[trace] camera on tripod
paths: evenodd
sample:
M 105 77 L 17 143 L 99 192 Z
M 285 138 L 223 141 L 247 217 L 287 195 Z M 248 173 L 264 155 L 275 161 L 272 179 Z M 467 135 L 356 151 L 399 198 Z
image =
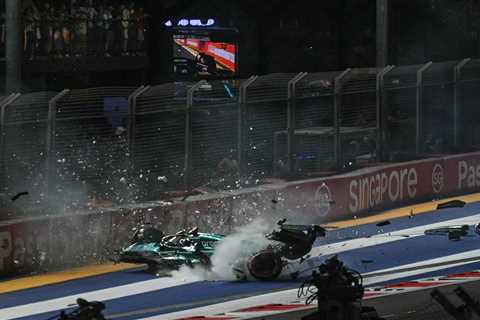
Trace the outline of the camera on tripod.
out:
M 105 308 L 105 303 L 98 301 L 88 301 L 79 297 L 76 301 L 78 306 L 79 307 L 69 313 L 65 312 L 66 311 L 61 311 L 59 315 L 56 315 L 46 320 L 108 320 L 104 316 L 102 312 Z
M 333 256 L 318 267 L 318 270 L 313 272 L 311 278 L 306 280 L 299 289 L 298 297 L 307 296 L 307 305 L 317 299 L 317 311 L 302 318 L 302 320 L 381 320 L 374 308 L 370 307 L 362 307 L 360 303 L 364 294 L 363 279 L 359 273 L 344 266 L 337 256 Z

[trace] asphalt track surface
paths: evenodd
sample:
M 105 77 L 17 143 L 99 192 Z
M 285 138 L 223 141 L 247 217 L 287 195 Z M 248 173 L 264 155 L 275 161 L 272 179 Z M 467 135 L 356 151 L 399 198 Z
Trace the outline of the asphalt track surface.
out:
M 362 273 L 368 286 L 398 282 L 402 281 L 480 269 L 480 236 L 473 232 L 473 226 L 480 221 L 480 202 L 472 202 L 461 208 L 450 208 L 416 215 L 412 217 L 401 217 L 389 219 L 390 224 L 380 227 L 373 223 L 330 231 L 325 238 L 319 239 L 316 243 L 310 259 L 301 265 L 307 275 L 313 267 L 335 254 L 350 267 Z M 174 319 L 188 314 L 195 315 L 209 306 L 235 305 L 239 301 L 263 295 L 267 298 L 294 295 L 295 290 L 300 285 L 298 281 L 252 282 L 198 281 L 166 277 L 157 277 L 138 269 L 119 271 L 48 285 L 0 294 L 0 319 L 48 319 L 63 309 L 72 307 L 78 297 L 105 302 L 107 308 L 105 314 L 112 319 Z M 446 236 L 424 235 L 424 230 L 435 227 L 465 224 L 470 226 L 469 234 L 458 241 L 448 240 Z

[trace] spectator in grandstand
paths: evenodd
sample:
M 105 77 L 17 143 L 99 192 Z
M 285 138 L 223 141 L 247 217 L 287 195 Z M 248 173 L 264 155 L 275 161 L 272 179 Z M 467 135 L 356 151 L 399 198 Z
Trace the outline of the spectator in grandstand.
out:
M 103 28 L 105 36 L 105 41 L 104 48 L 105 56 L 110 57 L 113 51 L 113 47 L 115 40 L 115 33 L 113 29 L 114 20 L 113 17 L 113 6 L 108 6 L 110 7 L 106 8 L 103 14 Z
M 105 44 L 106 38 L 105 34 L 106 34 L 104 26 L 104 22 L 103 18 L 105 13 L 104 7 L 100 6 L 98 9 L 97 18 L 95 21 L 96 36 L 95 37 L 94 50 L 96 55 L 99 56 L 103 55 L 105 52 Z
M 72 30 L 73 26 L 73 21 L 70 14 L 65 6 L 63 6 L 60 11 L 60 16 L 62 28 L 62 37 L 64 49 L 63 54 L 64 55 L 68 57 L 72 52 L 72 40 L 73 34 Z
M 125 6 L 126 5 L 121 5 L 120 10 L 121 8 L 121 29 L 122 49 L 122 55 L 128 55 L 128 43 L 129 35 L 130 15 L 130 9 Z
M 82 5 L 74 6 L 74 11 L 73 13 L 75 25 L 74 30 L 74 39 L 75 55 L 77 56 L 84 55 L 86 52 L 87 41 L 88 23 L 88 9 Z
M 145 39 L 145 24 L 146 16 L 143 8 L 141 7 L 137 10 L 135 18 L 137 33 L 137 42 L 136 47 L 135 49 L 137 54 L 143 54 L 145 49 L 144 47 Z
M 39 20 L 38 14 L 34 11 L 33 7 L 27 7 L 24 12 L 25 23 L 24 32 L 24 49 L 25 55 L 28 59 L 32 59 L 35 57 L 36 49 L 35 51 L 36 45 L 36 34 L 37 24 Z
M 97 22 L 98 15 L 98 11 L 92 6 L 91 6 L 87 8 L 88 23 L 87 46 L 89 55 L 90 54 L 94 54 L 96 49 L 97 27 L 96 20 Z
M 50 4 L 47 2 L 41 8 L 39 14 L 40 18 L 39 27 L 40 38 L 39 43 L 39 55 L 47 55 L 50 53 L 52 46 L 52 25 L 54 17 L 51 15 L 52 13 Z
M 136 14 L 135 6 L 133 2 L 131 2 L 128 7 L 129 13 L 128 37 L 128 41 L 127 52 L 130 54 L 135 54 L 136 50 L 137 40 L 137 27 L 136 18 L 137 12 Z
M 55 18 L 53 22 L 53 52 L 56 58 L 57 57 L 62 57 L 64 53 L 64 48 L 63 29 L 65 17 L 65 10 L 64 6 L 58 10 Z

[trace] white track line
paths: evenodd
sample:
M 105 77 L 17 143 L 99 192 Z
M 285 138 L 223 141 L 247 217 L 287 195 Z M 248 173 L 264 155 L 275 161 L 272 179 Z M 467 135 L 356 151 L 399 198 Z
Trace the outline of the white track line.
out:
M 311 256 L 338 254 L 339 253 L 366 247 L 404 240 L 415 237 L 424 236 L 424 230 L 453 225 L 473 225 L 480 222 L 480 214 L 476 214 L 476 215 L 438 222 L 431 224 L 409 228 L 386 233 L 377 234 L 370 237 L 357 238 L 345 241 L 329 244 L 327 244 L 315 247 L 311 250 Z M 407 234 L 410 237 L 402 237 Z
M 0 319 L 13 319 L 67 308 L 74 304 L 76 300 L 79 296 L 88 300 L 99 300 L 104 301 L 158 290 L 194 282 L 193 280 L 183 282 L 170 278 L 161 278 L 120 286 L 94 291 L 81 293 L 74 295 L 18 306 L 2 309 L 0 309 Z M 471 216 L 449 220 L 427 225 L 399 230 L 393 232 L 380 234 L 369 237 L 359 238 L 331 244 L 324 245 L 313 248 L 311 253 L 312 257 L 319 255 L 328 255 L 386 243 L 408 239 L 400 236 L 403 235 L 410 235 L 410 238 L 414 237 L 421 236 L 426 229 L 452 225 L 460 225 L 465 224 L 472 225 L 480 222 L 480 214 Z M 368 284 L 377 283 L 403 277 L 439 270 L 449 267 L 461 265 L 467 263 L 460 263 L 447 266 L 440 266 L 395 274 L 371 278 L 368 279 Z M 427 265 L 436 261 L 448 261 L 448 257 L 442 257 L 388 269 L 374 271 L 379 272 L 416 266 Z M 453 257 L 471 257 L 480 255 L 480 249 L 468 252 L 452 255 L 450 259 L 456 259 Z M 258 304 L 257 297 L 247 298 Z M 190 311 L 185 311 L 185 314 L 191 314 L 195 308 Z M 273 294 L 282 296 L 282 292 Z M 227 302 L 227 306 L 236 302 Z M 292 290 L 282 291 L 286 293 Z
M 183 282 L 170 278 L 160 278 L 110 288 L 88 292 L 84 292 L 65 297 L 42 301 L 13 307 L 0 309 L 0 319 L 5 320 L 13 319 L 23 317 L 69 308 L 76 304 L 76 300 L 79 296 L 87 300 L 98 300 L 102 301 L 124 297 L 158 290 L 190 283 L 194 281 L 187 281 Z
M 172 320 L 184 317 L 201 316 L 205 316 L 232 312 L 232 311 L 257 305 L 270 304 L 281 304 L 290 303 L 294 301 L 299 300 L 297 296 L 297 289 L 291 289 L 282 291 L 244 298 L 192 309 L 154 316 L 142 319 L 145 320 Z M 455 263 L 455 260 L 465 258 L 479 256 L 480 250 L 474 250 L 465 253 L 448 256 L 444 258 L 444 262 L 451 260 L 453 264 L 433 267 L 419 268 L 418 270 L 414 270 L 386 275 L 368 278 L 364 280 L 364 285 L 369 286 L 391 280 L 418 275 L 419 277 L 423 274 L 440 270 L 447 268 L 455 267 L 471 263 L 476 261 Z M 436 263 L 440 259 L 432 259 L 413 264 L 409 264 L 398 268 L 419 266 L 423 266 Z M 477 261 L 479 263 L 480 257 Z

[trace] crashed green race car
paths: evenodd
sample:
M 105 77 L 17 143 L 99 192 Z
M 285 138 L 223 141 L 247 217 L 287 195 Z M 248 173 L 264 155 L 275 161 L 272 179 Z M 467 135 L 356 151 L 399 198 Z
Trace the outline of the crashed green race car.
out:
M 148 264 L 150 271 L 169 270 L 175 270 L 183 266 L 193 267 L 199 264 L 209 269 L 212 265 L 210 258 L 213 254 L 216 247 L 225 236 L 213 233 L 200 233 L 196 227 L 189 231 L 183 230 L 171 235 L 164 235 L 162 231 L 151 226 L 142 225 L 132 237 L 130 245 L 121 250 L 117 261 L 122 262 Z M 239 280 L 245 280 L 251 278 L 267 281 L 277 279 L 288 264 L 293 261 L 302 259 L 308 255 L 317 237 L 325 237 L 325 229 L 318 225 L 293 225 L 285 223 L 286 219 L 278 221 L 276 228 L 271 233 L 265 234 L 266 243 L 260 248 L 253 246 L 249 250 L 250 242 L 243 240 L 243 244 L 249 253 L 245 256 L 233 261 L 231 265 L 233 275 Z M 294 271 L 291 276 L 296 276 Z
M 199 264 L 206 266 L 210 266 L 210 258 L 214 251 L 217 242 L 224 238 L 223 235 L 212 233 L 202 233 L 198 232 L 198 228 L 194 228 L 188 231 L 182 230 L 172 235 L 165 235 L 159 230 L 149 225 L 143 225 L 137 229 L 131 240 L 129 245 L 120 251 L 119 257 L 116 261 L 121 262 L 147 264 L 150 270 L 163 269 L 175 270 L 184 265 L 192 267 Z

